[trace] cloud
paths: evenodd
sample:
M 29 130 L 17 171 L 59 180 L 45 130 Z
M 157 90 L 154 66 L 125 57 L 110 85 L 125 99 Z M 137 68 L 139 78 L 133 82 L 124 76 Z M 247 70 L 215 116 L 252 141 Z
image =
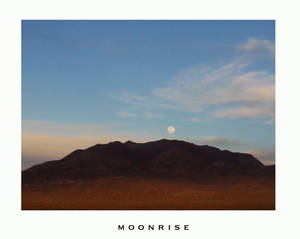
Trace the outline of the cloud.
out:
M 247 59 L 243 56 L 234 58 L 233 60 L 210 65 L 196 64 L 187 68 L 172 78 L 168 84 L 162 87 L 153 89 L 146 95 L 139 95 L 123 91 L 113 98 L 127 103 L 136 105 L 145 108 L 156 108 L 174 110 L 186 112 L 197 113 L 202 112 L 217 118 L 245 118 L 274 117 L 275 112 L 275 75 L 265 70 L 254 70 L 252 66 L 253 64 L 253 59 Z M 239 51 L 273 51 L 274 47 L 272 42 L 268 40 L 249 39 L 247 43 L 238 47 Z
M 157 97 L 163 100 L 176 105 L 181 109 L 191 112 L 200 112 L 206 107 L 214 105 L 224 105 L 230 103 L 237 103 L 241 105 L 249 104 L 248 108 L 253 108 L 258 112 L 262 104 L 273 102 L 275 97 L 274 94 L 275 90 L 274 79 L 274 75 L 268 73 L 264 71 L 247 71 L 246 67 L 243 63 L 233 62 L 229 64 L 224 64 L 213 68 L 204 67 L 200 65 L 194 66 L 177 76 L 175 81 L 170 86 L 162 88 L 154 89 L 152 92 L 153 96 Z
M 244 44 L 239 46 L 238 49 L 238 50 L 245 51 L 268 51 L 272 53 L 276 52 L 275 51 L 275 48 L 274 43 L 273 43 L 269 40 L 261 40 L 253 38 L 249 38 L 247 43 Z
M 115 113 L 121 117 L 128 118 L 139 118 L 137 117 L 147 119 L 161 118 L 164 116 L 161 114 L 146 112 L 137 114 L 137 113 L 121 112 L 119 112 Z
M 274 114 L 274 103 L 267 103 L 261 104 L 261 103 L 258 105 L 254 104 L 228 108 L 223 109 L 219 110 L 213 112 L 213 115 L 217 118 L 229 118 L 233 119 L 240 118 L 247 118 L 266 117 L 273 116 Z
M 191 118 L 183 120 L 186 122 L 189 122 L 198 123 L 203 121 L 197 118 Z
M 126 112 L 117 112 L 118 115 L 125 118 L 135 118 L 139 116 L 137 115 L 132 113 Z
M 122 91 L 118 93 L 120 94 L 114 95 L 110 95 L 112 98 L 121 100 L 122 101 L 127 103 L 136 104 L 138 105 L 141 104 L 147 100 L 147 97 L 143 96 L 140 96 L 133 93 L 130 93 L 126 91 Z
M 109 97 L 119 101 L 141 107 L 143 109 L 151 109 L 155 108 L 164 109 L 174 109 L 174 110 L 178 109 L 178 106 L 172 104 L 167 102 L 163 102 L 161 99 L 151 96 L 153 95 L 147 96 L 143 95 L 143 96 L 133 93 L 124 90 L 116 94 L 110 94 Z

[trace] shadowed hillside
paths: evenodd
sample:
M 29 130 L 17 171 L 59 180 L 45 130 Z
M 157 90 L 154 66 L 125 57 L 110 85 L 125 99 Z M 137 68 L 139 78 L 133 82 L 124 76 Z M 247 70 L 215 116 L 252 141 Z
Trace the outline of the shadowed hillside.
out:
M 34 166 L 22 172 L 22 178 L 24 183 L 39 182 L 61 179 L 81 180 L 115 176 L 168 178 L 173 179 L 195 179 L 204 177 L 208 177 L 232 175 L 263 175 L 266 167 L 259 161 L 250 154 L 238 153 L 234 153 L 227 150 L 221 150 L 217 148 L 208 146 L 200 146 L 182 141 L 172 140 L 160 140 L 146 143 L 136 143 L 129 141 L 122 143 L 117 141 L 107 144 L 98 144 L 84 150 L 77 150 L 60 160 L 47 162 L 39 165 Z
M 115 142 L 104 144 L 98 144 L 84 150 L 76 150 L 60 160 L 46 162 L 32 167 L 22 172 L 22 209 L 29 209 L 275 209 L 275 166 L 265 166 L 258 160 L 250 154 L 236 153 L 208 146 L 200 146 L 183 141 L 162 139 L 162 140 L 145 143 L 136 143 L 129 141 L 125 143 Z

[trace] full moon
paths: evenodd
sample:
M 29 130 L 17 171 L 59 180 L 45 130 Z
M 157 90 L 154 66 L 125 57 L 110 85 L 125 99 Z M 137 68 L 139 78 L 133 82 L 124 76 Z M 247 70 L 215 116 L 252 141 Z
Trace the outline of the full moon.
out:
M 175 131 L 175 127 L 171 126 L 170 125 L 167 129 L 167 130 L 169 134 L 173 134 Z

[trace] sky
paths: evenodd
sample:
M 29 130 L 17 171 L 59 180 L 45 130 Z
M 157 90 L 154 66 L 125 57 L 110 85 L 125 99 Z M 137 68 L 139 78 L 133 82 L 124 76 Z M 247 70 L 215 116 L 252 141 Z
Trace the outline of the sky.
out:
M 275 21 L 238 21 L 127 21 L 58 21 L 22 20 L 22 169 L 45 161 L 59 159 L 78 148 L 86 148 L 97 143 L 105 143 L 118 140 L 123 142 L 128 140 L 143 142 L 162 139 L 178 139 L 202 145 L 206 144 L 233 151 L 250 153 L 266 164 L 273 164 L 275 159 Z M 171 134 L 167 132 L 167 126 L 175 126 L 175 133 Z

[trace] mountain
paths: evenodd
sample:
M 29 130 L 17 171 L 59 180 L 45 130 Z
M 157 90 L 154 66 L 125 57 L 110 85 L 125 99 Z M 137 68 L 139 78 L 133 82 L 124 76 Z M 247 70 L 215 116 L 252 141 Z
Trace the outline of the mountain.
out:
M 130 141 L 123 143 L 117 141 L 106 144 L 98 144 L 83 150 L 76 150 L 60 160 L 46 162 L 32 167 L 22 172 L 22 183 L 36 183 L 53 181 L 58 180 L 86 180 L 95 179 L 103 177 L 116 177 L 120 176 L 131 177 L 154 178 L 181 180 L 196 180 L 207 179 L 215 177 L 248 176 L 274 176 L 275 167 L 265 166 L 258 160 L 250 154 L 232 152 L 205 145 L 201 146 L 183 141 L 162 139 L 161 140 L 144 143 L 137 143 Z

